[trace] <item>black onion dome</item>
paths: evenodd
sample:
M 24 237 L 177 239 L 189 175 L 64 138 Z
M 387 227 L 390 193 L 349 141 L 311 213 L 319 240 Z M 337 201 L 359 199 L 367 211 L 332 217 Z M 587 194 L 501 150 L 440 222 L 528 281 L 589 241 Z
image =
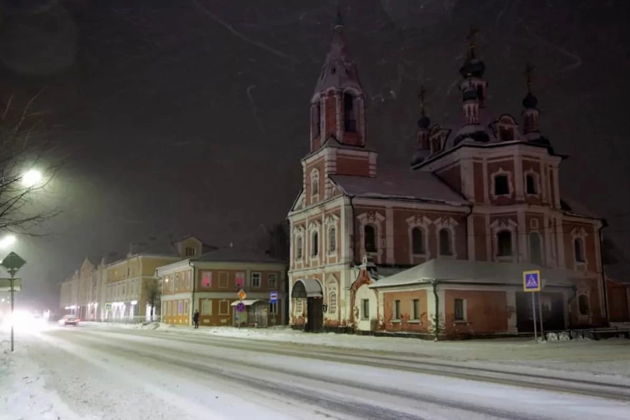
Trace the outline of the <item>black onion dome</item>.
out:
M 422 116 L 418 121 L 417 123 L 419 128 L 422 129 L 427 129 L 430 125 L 430 120 L 428 117 L 424 116 Z
M 537 99 L 534 95 L 529 92 L 528 93 L 524 99 L 523 99 L 522 103 L 525 108 L 535 108 L 537 104 L 538 100 Z
M 460 69 L 460 74 L 465 78 L 473 76 L 474 77 L 481 77 L 485 70 L 485 66 L 484 62 L 480 60 L 475 58 L 470 58 L 472 59 L 468 59 Z

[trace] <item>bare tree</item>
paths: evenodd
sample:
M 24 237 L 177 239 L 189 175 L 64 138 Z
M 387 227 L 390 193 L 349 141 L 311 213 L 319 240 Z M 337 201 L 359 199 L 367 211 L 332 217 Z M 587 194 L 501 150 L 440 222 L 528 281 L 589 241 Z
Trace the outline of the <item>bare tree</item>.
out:
M 57 210 L 52 209 L 45 203 L 38 199 L 37 192 L 45 190 L 55 175 L 58 165 L 53 164 L 52 145 L 45 136 L 44 113 L 35 111 L 34 106 L 39 94 L 36 94 L 22 105 L 16 104 L 15 96 L 10 96 L 0 107 L 0 232 L 5 231 L 34 234 L 33 228 L 37 225 L 57 214 Z M 24 175 L 36 168 L 38 172 L 31 172 L 31 175 L 41 173 L 43 179 L 27 179 Z

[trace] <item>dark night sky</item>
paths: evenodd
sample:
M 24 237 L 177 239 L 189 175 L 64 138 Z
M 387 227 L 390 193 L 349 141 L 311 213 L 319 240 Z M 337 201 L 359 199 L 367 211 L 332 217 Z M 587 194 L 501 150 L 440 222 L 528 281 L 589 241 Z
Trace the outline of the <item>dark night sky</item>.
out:
M 264 234 L 262 226 L 281 222 L 301 185 L 299 161 L 308 148 L 308 103 L 329 43 L 337 1 L 130 0 L 43 0 L 27 2 L 0 1 L 0 93 L 28 95 L 43 89 L 37 108 L 48 113 L 49 135 L 66 158 L 64 166 L 43 199 L 64 212 L 43 228 L 48 237 L 22 238 L 16 250 L 30 262 L 23 272 L 26 299 L 57 292 L 57 284 L 74 271 L 85 256 L 105 255 L 113 251 L 126 252 L 129 243 L 193 233 L 216 245 L 249 243 Z M 525 91 L 523 68 L 528 60 L 538 67 L 534 87 L 542 114 L 542 129 L 558 152 L 571 155 L 562 165 L 562 190 L 608 220 L 610 236 L 622 250 L 630 249 L 630 148 L 627 136 L 630 54 L 630 5 L 625 1 L 562 1 L 352 0 L 341 2 L 350 50 L 357 64 L 368 98 L 368 145 L 379 150 L 381 166 L 406 166 L 413 148 L 417 115 L 416 91 L 421 81 L 429 88 L 428 111 L 433 121 L 445 127 L 460 120 L 457 70 L 464 58 L 466 34 L 472 24 L 481 28 L 480 55 L 486 61 L 490 111 L 496 115 L 505 112 L 518 116 Z

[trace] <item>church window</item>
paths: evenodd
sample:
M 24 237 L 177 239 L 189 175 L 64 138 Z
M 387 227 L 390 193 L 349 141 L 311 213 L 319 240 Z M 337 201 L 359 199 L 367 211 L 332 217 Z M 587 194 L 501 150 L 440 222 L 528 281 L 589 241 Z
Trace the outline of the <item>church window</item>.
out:
M 196 251 L 194 247 L 186 247 L 185 250 L 185 256 L 188 257 L 195 256 L 196 254 L 195 250 Z
M 510 193 L 509 180 L 507 175 L 496 175 L 494 178 L 494 191 L 496 196 L 503 195 L 509 195 Z
M 424 232 L 420 227 L 414 227 L 411 232 L 412 240 L 412 250 L 413 254 L 417 255 L 421 255 L 425 253 L 425 249 Z
M 538 194 L 536 178 L 534 174 L 527 174 L 526 177 L 526 193 L 529 195 L 534 195 Z
M 439 245 L 440 255 L 446 256 L 453 255 L 452 234 L 450 230 L 446 228 L 442 228 L 439 232 Z
M 320 136 L 321 122 L 321 106 L 319 100 L 318 102 L 313 104 L 312 107 L 312 127 L 313 137 L 316 138 Z
M 296 238 L 296 259 L 298 259 L 298 260 L 303 258 L 303 239 L 301 235 L 297 235 Z
M 334 288 L 329 291 L 328 298 L 328 308 L 327 312 L 334 315 L 337 311 L 337 297 L 336 288 Z
M 318 256 L 319 250 L 318 251 L 319 242 L 318 233 L 319 232 L 316 231 L 312 232 L 311 241 L 311 256 L 314 257 Z
M 508 256 L 512 255 L 512 232 L 507 230 L 503 230 L 497 233 L 497 256 L 501 257 Z
M 361 319 L 365 320 L 369 319 L 369 299 L 362 299 L 362 306 L 361 315 Z
M 356 132 L 357 130 L 356 124 L 355 107 L 355 97 L 349 93 L 344 93 L 344 124 L 346 132 Z
M 584 239 L 580 237 L 574 239 L 574 251 L 575 261 L 579 263 L 583 263 L 586 262 L 584 250 Z
M 366 225 L 364 228 L 364 247 L 366 252 L 377 252 L 376 239 L 376 231 L 373 225 Z
M 316 168 L 311 171 L 311 177 L 310 175 L 311 183 L 311 191 L 313 197 L 318 196 L 319 192 L 319 172 Z
M 537 264 L 542 265 L 542 246 L 541 241 L 540 234 L 536 232 L 530 232 L 529 237 L 530 261 Z
M 336 250 L 336 240 L 337 242 L 336 233 L 336 227 L 334 226 L 330 226 L 328 232 L 328 252 L 333 254 Z
M 578 296 L 578 304 L 580 315 L 581 315 L 585 316 L 589 314 L 589 305 L 588 298 L 586 295 L 582 294 Z

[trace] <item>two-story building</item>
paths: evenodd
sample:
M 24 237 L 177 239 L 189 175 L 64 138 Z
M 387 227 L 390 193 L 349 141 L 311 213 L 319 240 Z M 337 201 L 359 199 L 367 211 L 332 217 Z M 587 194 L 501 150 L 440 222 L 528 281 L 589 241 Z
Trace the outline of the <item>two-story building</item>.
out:
M 600 244 L 601 220 L 560 198 L 559 167 L 564 158 L 539 131 L 539 111 L 530 84 L 522 104 L 522 124 L 506 112 L 494 118 L 489 111 L 485 65 L 476 55 L 476 46 L 471 42 L 465 62 L 461 68 L 462 125 L 452 130 L 431 124 L 422 102 L 417 134 L 418 143 L 410 165 L 394 171 L 379 170 L 376 151 L 367 148 L 365 97 L 355 65 L 349 55 L 343 35 L 343 25 L 338 24 L 311 101 L 310 153 L 302 159 L 302 190 L 290 211 L 291 245 L 289 279 L 291 297 L 290 322 L 294 327 L 314 331 L 329 329 L 376 331 L 402 331 L 439 336 L 487 335 L 523 332 L 531 329 L 531 304 L 522 289 L 522 270 L 541 269 L 545 287 L 540 297 L 544 319 L 549 328 L 601 325 L 606 322 Z
M 188 258 L 159 267 L 156 272 L 161 285 L 161 306 L 162 322 L 170 324 L 190 325 L 194 312 L 198 310 L 200 314 L 200 326 L 211 326 L 253 325 L 260 326 L 277 325 L 286 323 L 286 267 L 284 263 L 258 251 L 239 249 L 230 247 L 211 251 L 197 257 Z M 240 299 L 239 291 L 245 292 L 244 299 Z

